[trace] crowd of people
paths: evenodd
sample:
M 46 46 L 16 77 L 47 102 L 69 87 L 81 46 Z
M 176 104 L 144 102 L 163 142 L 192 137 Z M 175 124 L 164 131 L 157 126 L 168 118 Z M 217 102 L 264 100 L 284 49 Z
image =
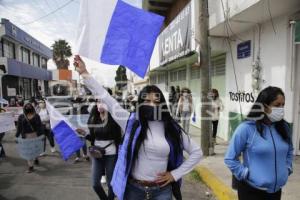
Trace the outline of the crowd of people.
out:
M 130 100 L 133 107 L 125 108 L 112 96 L 112 91 L 101 86 L 88 72 L 84 63 L 80 57 L 76 56 L 74 60 L 74 64 L 88 89 L 92 92 L 94 99 L 90 100 L 85 112 L 89 115 L 87 123 L 88 129 L 77 128 L 76 130 L 81 139 L 90 143 L 82 148 L 84 157 L 88 162 L 91 157 L 92 167 L 91 171 L 92 177 L 92 186 L 99 199 L 105 199 L 114 200 L 116 195 L 119 199 L 131 200 L 136 199 L 151 199 L 155 200 L 182 199 L 180 188 L 182 177 L 191 171 L 199 162 L 202 156 L 201 150 L 198 144 L 193 141 L 189 134 L 190 119 L 194 111 L 193 98 L 190 88 L 170 86 L 168 105 L 161 90 L 156 85 L 147 85 L 140 92 L 133 95 Z M 247 117 L 236 129 L 225 156 L 225 163 L 231 171 L 238 184 L 238 196 L 240 200 L 257 199 L 277 200 L 281 198 L 282 187 L 286 184 L 288 177 L 293 171 L 292 165 L 293 159 L 293 148 L 291 140 L 291 131 L 288 124 L 284 119 L 284 111 L 285 99 L 284 92 L 278 87 L 269 87 L 261 91 Z M 44 135 L 44 151 L 40 156 L 46 155 L 46 145 L 48 140 L 51 152 L 56 153 L 55 141 L 50 126 L 49 114 L 44 100 L 37 101 L 33 99 L 23 106 L 23 113 L 18 117 L 16 136 L 25 139 L 31 139 Z M 212 104 L 212 138 L 216 139 L 220 113 L 224 108 L 217 89 L 212 89 L 209 94 Z M 27 161 L 28 173 L 34 172 L 34 165 L 39 165 L 39 157 Z M 0 133 L 0 156 L 4 158 L 5 152 L 1 143 L 4 133 Z M 101 179 L 105 175 L 108 188 L 108 193 L 104 190 Z M 80 158 L 80 151 L 77 151 L 75 162 Z M 186 152 L 188 156 L 184 160 L 183 153 Z M 0 107 L 2 113 L 6 111 Z

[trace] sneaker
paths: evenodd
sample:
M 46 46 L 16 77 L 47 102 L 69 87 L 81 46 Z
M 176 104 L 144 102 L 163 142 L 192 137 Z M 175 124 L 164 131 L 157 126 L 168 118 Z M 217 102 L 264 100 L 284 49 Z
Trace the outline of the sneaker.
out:
M 57 150 L 53 147 L 51 147 L 51 151 L 50 149 L 51 153 L 55 153 L 56 151 Z
M 38 159 L 35 159 L 34 162 L 35 165 L 39 165 L 40 164 Z
M 104 176 L 102 176 L 101 181 L 102 184 L 106 183 L 106 177 Z
M 73 163 L 74 164 L 78 163 L 80 161 L 79 157 L 76 157 Z
M 87 161 L 89 162 L 90 160 L 89 156 L 85 155 L 82 157 Z
M 26 172 L 26 173 L 30 173 L 34 172 L 34 167 L 32 165 L 30 168 L 29 166 Z
M 43 152 L 38 156 L 43 157 L 41 156 L 46 156 L 46 152 Z

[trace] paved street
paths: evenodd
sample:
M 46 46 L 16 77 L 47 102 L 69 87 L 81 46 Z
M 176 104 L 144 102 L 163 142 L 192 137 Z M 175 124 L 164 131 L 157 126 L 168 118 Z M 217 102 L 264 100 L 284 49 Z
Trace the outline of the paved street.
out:
M 88 200 L 97 199 L 97 198 L 91 187 L 90 178 L 90 163 L 83 161 L 73 165 L 72 160 L 65 162 L 60 158 L 58 154 L 50 154 L 40 159 L 40 166 L 36 168 L 36 172 L 32 174 L 25 173 L 26 169 L 26 162 L 19 157 L 16 151 L 16 145 L 13 140 L 13 134 L 9 135 L 6 135 L 4 139 L 4 146 L 8 156 L 5 161 L 0 161 L 0 199 L 3 200 L 77 200 Z M 196 180 L 193 175 L 189 175 L 184 179 L 183 190 L 183 199 L 190 200 L 210 200 L 210 197 L 206 197 L 205 193 L 209 191 L 206 186 Z

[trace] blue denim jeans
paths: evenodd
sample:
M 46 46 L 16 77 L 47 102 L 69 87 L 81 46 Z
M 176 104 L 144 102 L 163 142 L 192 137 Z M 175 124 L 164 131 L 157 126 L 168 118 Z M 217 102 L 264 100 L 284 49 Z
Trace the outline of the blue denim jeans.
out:
M 113 200 L 115 195 L 114 194 L 112 188 L 110 184 L 115 166 L 117 157 L 117 155 L 107 155 L 100 159 L 94 158 L 92 160 L 92 180 L 93 188 L 100 200 Z M 101 180 L 103 173 L 104 169 L 105 170 L 108 189 L 108 194 L 107 196 L 101 184 Z
M 124 199 L 125 200 L 172 200 L 172 189 L 171 185 L 168 185 L 162 188 L 158 187 L 160 186 L 149 187 L 145 187 L 140 185 L 136 183 L 132 183 L 129 181 L 128 181 L 125 192 Z

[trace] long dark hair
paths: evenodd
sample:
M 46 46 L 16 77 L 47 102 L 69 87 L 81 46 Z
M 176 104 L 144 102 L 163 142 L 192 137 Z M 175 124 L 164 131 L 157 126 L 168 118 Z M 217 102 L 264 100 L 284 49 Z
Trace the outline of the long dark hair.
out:
M 140 92 L 138 99 L 137 107 L 144 103 L 144 97 L 148 94 L 153 93 L 158 94 L 160 107 L 163 112 L 162 116 L 162 120 L 164 124 L 164 128 L 165 136 L 172 144 L 174 148 L 174 153 L 176 157 L 181 152 L 183 148 L 182 139 L 182 135 L 184 132 L 178 124 L 172 117 L 169 111 L 167 106 L 166 101 L 162 92 L 157 86 L 153 85 L 148 85 L 143 88 Z M 138 157 L 138 153 L 141 146 L 147 137 L 147 131 L 149 128 L 148 121 L 144 119 L 142 112 L 137 112 L 136 120 L 134 123 L 130 133 L 129 141 L 127 149 L 128 149 L 127 154 L 127 164 L 126 169 L 128 172 L 129 168 L 130 160 L 132 160 L 133 166 Z M 136 144 L 134 148 L 133 155 L 131 150 L 134 136 L 136 131 L 139 126 L 141 126 L 141 131 L 139 136 L 137 139 Z
M 107 113 L 107 117 L 106 121 L 102 121 L 100 117 L 100 113 L 96 104 L 92 108 L 87 122 L 89 130 L 91 134 L 94 134 L 95 127 L 96 129 L 98 125 L 101 126 L 101 125 L 108 126 L 111 131 L 111 135 L 112 135 L 117 148 L 120 143 L 121 143 L 121 129 L 119 126 L 112 117 L 110 113 L 108 111 Z
M 277 99 L 278 95 L 283 95 L 281 96 L 285 97 L 284 93 L 280 88 L 276 87 L 269 86 L 260 92 L 257 98 L 248 115 L 247 116 L 247 120 L 254 120 L 256 123 L 256 127 L 261 136 L 263 137 L 263 132 L 264 126 L 262 125 L 266 122 L 267 117 L 264 111 L 265 107 L 270 105 L 271 103 Z M 290 138 L 287 128 L 288 127 L 288 123 L 283 119 L 282 120 L 274 123 L 276 129 L 283 139 L 288 142 Z

